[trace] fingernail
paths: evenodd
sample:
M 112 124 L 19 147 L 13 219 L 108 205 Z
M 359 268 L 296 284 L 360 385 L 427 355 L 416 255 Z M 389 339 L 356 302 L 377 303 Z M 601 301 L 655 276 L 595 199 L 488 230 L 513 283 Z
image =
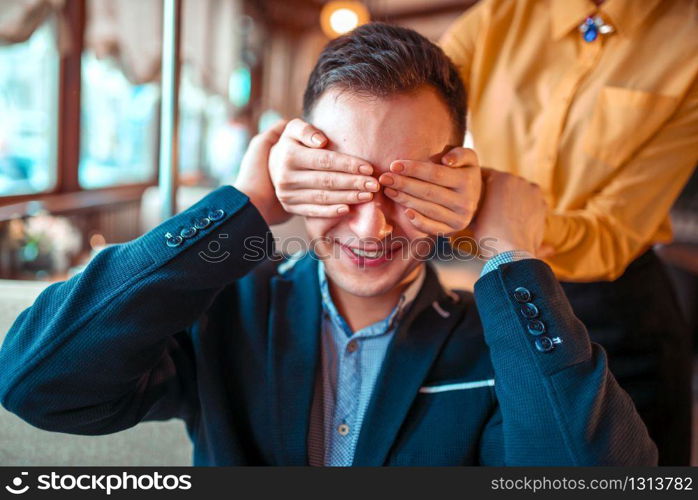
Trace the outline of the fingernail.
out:
M 342 215 L 347 213 L 349 212 L 349 208 L 345 206 L 343 206 L 337 209 L 337 213 L 338 215 Z
M 316 132 L 311 137 L 311 142 L 316 145 L 319 146 L 323 143 L 323 139 L 321 134 Z
M 368 181 L 366 182 L 365 183 L 365 188 L 370 191 L 375 191 L 379 189 L 379 186 L 377 182 L 373 181 Z
M 364 200 L 364 201 L 372 199 L 373 195 L 373 193 L 367 192 L 360 192 L 358 195 L 358 199 L 360 200 Z
M 362 174 L 366 175 L 370 175 L 373 173 L 373 169 L 371 166 L 365 165 L 361 165 L 359 168 L 359 172 Z
M 404 164 L 400 163 L 393 163 L 395 164 L 391 165 L 390 170 L 393 172 L 400 173 L 400 172 L 404 171 Z
M 452 166 L 455 164 L 456 160 L 457 159 L 452 156 L 447 155 L 443 157 L 443 161 L 446 165 L 451 166 Z
M 383 185 L 387 185 L 389 186 L 394 184 L 395 182 L 394 178 L 391 175 L 388 174 L 381 176 L 380 181 Z
M 384 191 L 385 194 L 390 197 L 394 197 L 398 195 L 398 192 L 395 190 L 391 188 L 385 188 Z
M 406 210 L 406 212 L 405 212 L 407 216 L 410 220 L 414 220 L 415 218 L 415 213 L 411 210 Z

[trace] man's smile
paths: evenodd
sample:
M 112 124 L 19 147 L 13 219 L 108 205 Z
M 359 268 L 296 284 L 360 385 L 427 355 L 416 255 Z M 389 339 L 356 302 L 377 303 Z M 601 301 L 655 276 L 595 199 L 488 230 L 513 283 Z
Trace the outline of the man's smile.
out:
M 374 267 L 382 265 L 391 260 L 393 252 L 402 246 L 402 242 L 398 242 L 389 247 L 386 245 L 355 246 L 338 243 L 344 252 L 354 264 L 360 267 Z

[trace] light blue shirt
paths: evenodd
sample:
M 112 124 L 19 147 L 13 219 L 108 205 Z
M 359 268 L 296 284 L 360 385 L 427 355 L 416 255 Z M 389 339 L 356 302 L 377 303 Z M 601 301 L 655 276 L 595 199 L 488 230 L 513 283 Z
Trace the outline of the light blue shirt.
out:
M 400 319 L 408 309 L 422 287 L 426 273 L 424 264 L 416 279 L 408 286 L 395 307 L 387 317 L 358 331 L 353 332 L 332 301 L 323 263 L 318 265 L 323 307 L 323 315 L 321 331 L 321 372 L 317 378 L 313 403 L 308 440 L 309 462 L 311 466 L 351 466 L 364 417 L 389 345 L 396 332 Z M 481 275 L 495 269 L 501 264 L 532 257 L 527 252 L 505 252 L 490 259 L 483 268 Z
M 321 333 L 321 365 L 322 375 L 316 387 L 309 437 L 309 464 L 315 466 L 351 466 L 363 420 L 388 347 L 397 329 L 398 322 L 421 289 L 426 273 L 423 264 L 418 276 L 407 288 L 400 298 L 398 303 L 387 317 L 360 330 L 353 332 L 332 301 L 323 265 L 321 261 L 318 267 L 323 306 L 323 315 Z

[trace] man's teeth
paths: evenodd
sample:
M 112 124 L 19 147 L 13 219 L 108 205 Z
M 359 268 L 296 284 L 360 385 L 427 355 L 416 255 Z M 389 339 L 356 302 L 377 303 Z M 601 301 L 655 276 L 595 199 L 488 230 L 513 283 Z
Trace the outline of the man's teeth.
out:
M 367 258 L 375 259 L 376 258 L 382 257 L 384 254 L 384 250 L 370 251 L 361 250 L 356 248 L 351 248 L 351 250 L 355 255 Z

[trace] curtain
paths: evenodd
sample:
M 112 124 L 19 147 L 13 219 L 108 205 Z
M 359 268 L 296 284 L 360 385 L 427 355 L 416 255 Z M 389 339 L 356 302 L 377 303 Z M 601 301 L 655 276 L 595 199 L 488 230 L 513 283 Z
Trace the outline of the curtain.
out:
M 162 37 L 162 0 L 87 0 L 87 25 L 85 37 L 86 50 L 92 50 L 99 57 L 112 57 L 116 59 L 128 79 L 137 84 L 159 80 Z M 181 51 L 182 62 L 190 64 L 198 84 L 210 91 L 227 97 L 229 77 L 241 60 L 241 10 L 239 0 L 183 0 Z
M 0 45 L 5 45 L 24 42 L 29 39 L 36 29 L 53 16 L 57 19 L 57 46 L 61 54 L 67 53 L 70 49 L 70 38 L 68 34 L 68 27 L 62 15 L 62 8 L 65 0 L 0 0 Z

